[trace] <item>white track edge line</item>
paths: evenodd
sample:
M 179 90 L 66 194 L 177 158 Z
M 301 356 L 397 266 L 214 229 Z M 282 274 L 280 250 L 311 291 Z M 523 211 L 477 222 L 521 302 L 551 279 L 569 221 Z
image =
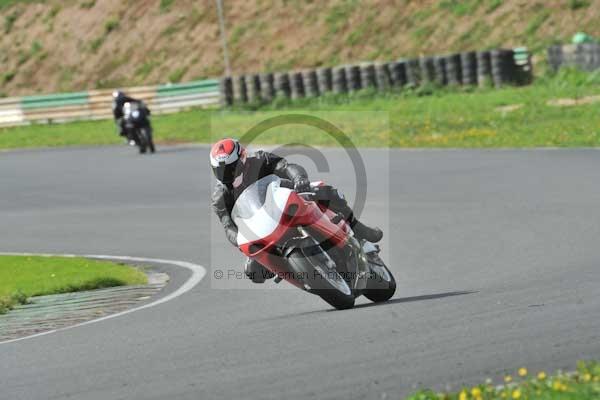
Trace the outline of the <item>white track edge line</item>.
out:
M 46 254 L 26 253 L 0 252 L 0 255 L 55 257 L 65 257 L 70 258 L 75 257 L 79 257 L 110 260 L 116 260 L 138 262 L 149 262 L 163 264 L 168 264 L 184 268 L 190 270 L 192 274 L 177 290 L 153 302 L 99 318 L 66 327 L 43 332 L 19 338 L 1 341 L 0 345 L 21 341 L 47 335 L 58 332 L 99 322 L 118 317 L 165 303 L 182 295 L 194 288 L 203 279 L 206 274 L 206 270 L 203 266 L 189 262 L 181 261 L 140 257 L 103 255 L 87 255 L 65 254 Z

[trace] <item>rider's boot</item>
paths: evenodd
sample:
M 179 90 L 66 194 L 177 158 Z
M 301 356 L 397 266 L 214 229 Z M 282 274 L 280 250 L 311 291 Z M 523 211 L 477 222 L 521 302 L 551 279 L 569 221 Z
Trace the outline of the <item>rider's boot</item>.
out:
M 376 227 L 373 228 L 366 225 L 361 222 L 352 214 L 348 220 L 349 223 L 354 233 L 356 238 L 365 240 L 369 242 L 376 243 L 382 239 L 383 235 L 383 231 Z
M 359 221 L 354 215 L 353 211 L 346 201 L 344 196 L 335 188 L 329 188 L 328 197 L 330 200 L 328 206 L 331 210 L 342 215 L 350 225 L 355 234 L 356 238 L 365 240 L 374 243 L 379 242 L 383 236 L 383 232 L 378 228 L 373 228 L 366 225 Z
M 275 275 L 255 260 L 248 258 L 246 261 L 244 268 L 244 271 L 247 277 L 251 279 L 255 283 L 264 283 L 268 279 L 272 279 Z

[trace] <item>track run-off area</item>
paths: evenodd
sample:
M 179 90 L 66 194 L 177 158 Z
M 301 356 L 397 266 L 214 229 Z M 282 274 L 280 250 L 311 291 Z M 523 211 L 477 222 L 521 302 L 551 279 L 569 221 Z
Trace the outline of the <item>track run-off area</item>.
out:
M 11 343 L 0 344 L 0 399 L 162 399 L 397 398 L 424 386 L 442 390 L 501 376 L 523 366 L 536 370 L 574 369 L 577 359 L 600 359 L 600 245 L 600 153 L 595 150 L 359 150 L 367 170 L 366 204 L 361 216 L 365 222 L 384 228 L 383 257 L 398 280 L 398 292 L 390 302 L 375 306 L 362 299 L 354 310 L 336 312 L 315 296 L 271 282 L 258 286 L 231 273 L 242 270 L 243 258 L 227 241 L 210 207 L 212 180 L 206 146 L 163 147 L 153 156 L 140 156 L 126 146 L 0 152 L 0 252 L 99 254 L 182 261 L 206 268 L 206 275 L 174 265 L 168 268 L 172 289 L 156 304 L 101 321 Z M 344 190 L 351 200 L 357 183 L 342 149 L 324 149 L 329 171 L 318 173 L 306 156 L 295 156 L 308 167 L 311 178 L 321 178 Z M 214 269 L 223 270 L 232 281 L 215 280 Z

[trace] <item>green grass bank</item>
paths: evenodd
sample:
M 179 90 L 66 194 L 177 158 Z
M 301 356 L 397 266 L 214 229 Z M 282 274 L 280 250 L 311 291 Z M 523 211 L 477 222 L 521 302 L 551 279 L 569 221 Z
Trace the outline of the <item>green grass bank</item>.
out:
M 14 305 L 26 303 L 28 298 L 33 296 L 54 294 L 96 289 L 108 287 L 128 285 L 147 284 L 147 279 L 144 273 L 132 267 L 105 261 L 99 261 L 82 258 L 48 257 L 29 256 L 0 256 L 0 314 L 4 313 L 11 309 Z
M 525 368 L 520 368 L 515 376 L 508 375 L 504 379 L 503 385 L 496 386 L 489 382 L 471 387 L 466 387 L 457 392 L 449 393 L 440 393 L 428 390 L 421 391 L 409 396 L 406 400 L 593 400 L 600 398 L 600 364 L 596 362 L 579 362 L 576 372 L 570 373 L 560 373 L 549 375 L 543 371 L 536 372 L 532 374 Z
M 418 89 L 377 93 L 366 90 L 351 94 L 299 100 L 294 102 L 280 101 L 267 105 L 257 105 L 227 110 L 192 110 L 170 115 L 160 115 L 152 118 L 157 143 L 211 142 L 215 137 L 227 135 L 239 136 L 243 130 L 269 115 L 307 111 L 311 113 L 333 112 L 346 113 L 350 118 L 342 118 L 338 124 L 356 146 L 381 147 L 459 147 L 463 148 L 568 147 L 594 147 L 600 144 L 600 73 L 585 73 L 573 70 L 565 70 L 556 75 L 539 77 L 532 86 L 497 89 L 423 87 Z M 123 143 L 116 135 L 112 120 L 49 125 L 33 125 L 0 129 L 0 149 L 86 145 L 103 145 Z M 332 139 L 318 130 L 291 125 L 279 128 L 260 137 L 260 144 L 307 143 L 314 145 L 336 145 Z M 387 118 L 373 118 L 372 112 L 379 112 Z

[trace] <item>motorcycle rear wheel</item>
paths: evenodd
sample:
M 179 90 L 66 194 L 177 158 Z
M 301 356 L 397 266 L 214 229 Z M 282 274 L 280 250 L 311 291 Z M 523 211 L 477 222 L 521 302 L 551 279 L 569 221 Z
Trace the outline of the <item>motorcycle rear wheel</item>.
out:
M 153 139 L 152 129 L 148 127 L 147 131 L 145 127 L 144 129 L 146 133 L 146 134 L 148 146 L 151 152 L 151 153 L 155 153 L 155 147 Z
M 313 265 L 305 256 L 300 249 L 296 249 L 288 256 L 288 260 L 295 273 L 305 277 L 304 282 L 310 287 L 309 291 L 317 295 L 330 305 L 339 310 L 349 309 L 354 307 L 355 297 L 343 278 L 338 274 L 331 276 L 327 274 L 323 274 L 317 269 Z M 344 293 L 343 289 L 346 289 L 346 293 Z

